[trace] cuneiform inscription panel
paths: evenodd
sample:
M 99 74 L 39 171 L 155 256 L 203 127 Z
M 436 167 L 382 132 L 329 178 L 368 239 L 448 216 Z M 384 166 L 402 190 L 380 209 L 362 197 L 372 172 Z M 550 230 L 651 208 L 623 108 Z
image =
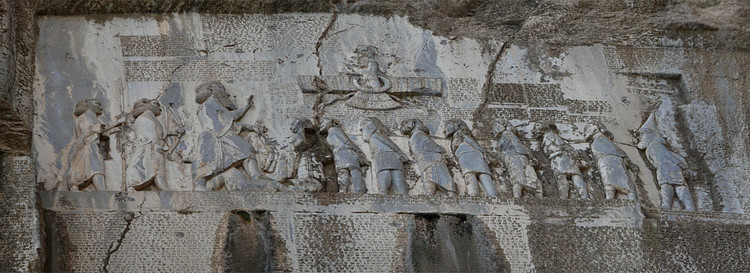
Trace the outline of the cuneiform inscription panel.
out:
M 448 90 L 447 95 L 451 106 L 460 107 L 464 106 L 469 107 L 476 107 L 476 105 L 482 101 L 481 91 L 482 87 L 481 79 L 475 78 L 447 78 L 446 81 Z
M 327 215 L 303 214 L 296 214 L 294 218 L 294 234 L 297 245 L 297 258 L 302 272 L 380 272 L 389 271 L 393 264 L 398 261 L 397 252 L 398 247 L 397 236 L 399 229 L 403 229 L 404 221 L 401 216 L 392 214 Z
M 125 61 L 126 73 L 126 79 L 129 81 L 205 81 L 211 80 L 226 81 L 234 81 L 238 80 L 249 81 L 265 81 L 273 78 L 276 71 L 274 61 L 262 60 L 258 61 L 200 60 L 163 60 L 159 61 Z
M 151 36 L 119 36 L 122 49 L 122 53 L 124 57 L 152 57 L 175 56 L 195 56 L 197 52 L 195 48 L 194 38 L 187 36 L 149 35 Z
M 607 113 L 611 113 L 613 109 L 610 103 L 606 101 L 590 100 L 577 100 L 565 98 L 559 84 L 532 84 L 510 83 L 494 84 L 488 95 L 488 111 L 498 118 L 503 117 L 511 119 L 550 120 L 564 122 L 590 122 L 604 119 Z
M 497 242 L 502 249 L 511 266 L 512 272 L 534 272 L 534 266 L 531 257 L 531 251 L 528 244 L 528 228 L 529 220 L 517 217 L 495 216 L 478 216 L 476 217 L 486 224 L 487 228 L 495 234 Z
M 203 33 L 204 41 L 207 46 L 218 52 L 253 53 L 275 51 L 297 51 L 305 49 L 313 49 L 322 33 L 331 20 L 330 15 L 308 15 L 304 14 L 286 15 L 262 15 L 258 14 L 242 15 L 224 14 L 220 15 L 202 15 Z

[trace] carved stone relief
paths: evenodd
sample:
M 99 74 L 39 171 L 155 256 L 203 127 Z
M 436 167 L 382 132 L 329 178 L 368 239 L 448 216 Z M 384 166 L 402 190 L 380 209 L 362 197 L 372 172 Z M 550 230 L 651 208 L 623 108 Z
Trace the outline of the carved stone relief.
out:
M 407 194 L 408 187 L 404 173 L 404 164 L 408 159 L 398 146 L 388 137 L 389 131 L 378 118 L 373 117 L 369 117 L 361 120 L 359 124 L 363 137 L 364 141 L 368 143 L 372 157 L 373 171 L 375 172 L 380 194 L 388 194 L 391 190 L 396 194 Z
M 669 149 L 666 141 L 662 135 L 658 132 L 656 121 L 652 113 L 644 124 L 639 129 L 639 137 L 638 148 L 644 150 L 649 162 L 656 170 L 656 178 L 660 187 L 662 202 L 662 209 L 671 210 L 674 208 L 674 198 L 677 197 L 687 211 L 695 211 L 695 206 L 692 196 L 685 179 L 685 174 L 693 176 L 696 175 L 695 171 L 691 170 L 683 157 Z
M 256 179 L 266 180 L 259 168 L 254 149 L 246 140 L 239 136 L 240 127 L 245 125 L 236 124 L 252 107 L 252 97 L 249 98 L 245 106 L 238 108 L 231 99 L 229 94 L 222 83 L 210 81 L 200 85 L 196 90 L 196 102 L 200 105 L 197 109 L 197 118 L 202 129 L 196 140 L 196 146 L 193 150 L 192 155 L 193 180 L 196 190 L 213 190 L 220 189 L 225 186 L 231 190 L 245 190 L 253 188 L 265 188 L 269 185 L 252 185 L 249 179 Z
M 529 194 L 538 197 L 543 197 L 543 191 L 541 181 L 538 177 L 536 167 L 538 164 L 530 158 L 532 152 L 517 136 L 512 125 L 506 122 L 497 122 L 493 124 L 492 134 L 494 137 L 499 138 L 495 144 L 495 148 L 506 169 L 511 183 L 513 196 L 517 198 Z
M 360 149 L 349 137 L 344 131 L 338 121 L 330 119 L 325 119 L 321 125 L 321 132 L 325 137 L 326 142 L 333 151 L 333 157 L 337 174 L 338 190 L 341 193 L 365 193 L 366 189 L 364 177 L 365 170 L 370 164 L 363 152 Z
M 141 99 L 135 105 L 131 114 L 134 119 L 130 125 L 130 129 L 127 135 L 129 150 L 128 148 L 126 179 L 127 190 L 132 191 L 141 190 L 151 185 L 160 190 L 171 190 L 167 183 L 166 176 L 166 159 L 171 150 L 167 145 L 165 141 L 167 136 L 180 134 L 183 132 L 166 132 L 164 127 L 157 118 L 162 114 L 162 108 L 158 101 L 147 99 Z
M 423 184 L 425 194 L 430 195 L 434 195 L 438 189 L 449 195 L 455 195 L 455 188 L 453 182 L 452 175 L 448 167 L 450 160 L 450 156 L 444 148 L 436 143 L 430 135 L 429 129 L 419 119 L 410 119 L 402 122 L 400 129 L 401 133 L 409 137 L 409 145 L 411 153 L 417 164 L 419 178 Z
M 495 197 L 499 195 L 488 164 L 492 159 L 482 147 L 474 140 L 466 123 L 461 120 L 448 120 L 445 124 L 445 135 L 451 139 L 451 149 L 458 163 L 461 168 L 466 185 L 466 193 L 471 196 L 478 196 L 480 193 L 480 186 L 487 196 Z
M 298 81 L 303 93 L 341 93 L 348 94 L 342 99 L 346 99 L 345 104 L 349 107 L 366 110 L 390 110 L 400 108 L 403 104 L 398 97 L 409 96 L 442 96 L 442 79 L 426 78 L 387 77 L 381 69 L 377 60 L 378 51 L 377 47 L 370 45 L 360 45 L 354 51 L 354 55 L 345 62 L 346 71 L 334 76 L 299 76 Z M 326 103 L 324 107 L 340 100 L 336 99 Z
M 603 125 L 590 125 L 591 142 L 590 147 L 596 165 L 601 176 L 601 180 L 604 185 L 605 195 L 605 199 L 615 199 L 618 194 L 623 194 L 632 200 L 636 200 L 636 195 L 634 183 L 635 181 L 633 172 L 637 172 L 639 170 L 637 166 L 629 160 L 628 156 L 613 141 L 612 133 Z
M 336 20 L 324 40 L 267 41 L 248 34 L 234 47 L 220 44 L 238 36 L 225 28 L 229 26 L 253 33 L 256 21 L 270 20 L 289 29 L 304 25 L 316 40 L 326 28 L 327 15 L 300 15 L 310 20 L 294 22 L 273 17 L 199 15 L 192 17 L 168 17 L 169 26 L 191 26 L 164 34 L 154 27 L 145 35 L 125 21 L 102 27 L 102 44 L 122 50 L 117 66 L 103 73 L 87 65 L 85 53 L 61 68 L 53 67 L 56 55 L 40 55 L 37 95 L 41 98 L 35 140 L 40 182 L 48 189 L 137 191 L 162 190 L 302 191 L 315 192 L 491 196 L 509 193 L 516 197 L 635 199 L 637 192 L 654 204 L 660 197 L 671 210 L 674 196 L 688 209 L 694 209 L 684 173 L 689 172 L 675 130 L 641 128 L 640 144 L 656 174 L 652 180 L 646 162 L 634 157 L 639 149 L 628 144 L 627 130 L 639 127 L 644 106 L 631 97 L 619 102 L 600 95 L 598 77 L 577 78 L 576 73 L 560 72 L 575 80 L 548 79 L 513 60 L 527 57 L 525 50 L 514 47 L 505 48 L 514 58 L 495 58 L 503 43 L 448 39 L 411 26 L 387 33 L 398 38 L 415 38 L 403 43 L 391 38 L 362 38 L 379 29 L 347 30 L 348 15 Z M 44 35 L 39 43 L 47 45 L 58 39 L 73 39 L 54 35 L 55 18 L 41 20 Z M 99 60 L 113 53 L 89 44 L 87 53 Z M 576 65 L 557 58 L 552 62 L 580 74 Z M 66 82 L 52 73 L 61 69 L 74 71 Z M 591 52 L 582 49 L 567 58 L 586 60 Z M 626 110 L 633 118 L 619 118 L 610 113 Z M 93 82 L 102 83 L 89 90 L 73 88 Z M 288 41 L 291 46 L 280 51 L 275 48 Z M 231 20 L 247 21 L 248 30 Z M 95 24 L 83 21 L 69 23 L 74 26 Z M 697 197 L 706 195 L 693 185 Z M 640 95 L 623 89 L 626 96 Z M 75 33 L 93 40 L 89 33 Z M 54 116 L 60 112 L 76 115 Z M 57 154 L 65 160 L 50 159 Z
M 90 186 L 94 190 L 103 190 L 105 181 L 104 161 L 107 156 L 104 140 L 108 139 L 106 132 L 106 125 L 98 118 L 102 113 L 103 109 L 100 101 L 96 99 L 87 99 L 77 102 L 74 109 L 75 123 L 75 141 L 73 145 L 73 153 L 70 161 L 71 163 L 67 176 L 67 184 L 70 190 L 76 191 L 85 189 Z
M 552 169 L 556 179 L 559 192 L 561 198 L 566 199 L 570 197 L 570 183 L 574 185 L 580 199 L 589 199 L 589 194 L 587 185 L 583 178 L 580 168 L 582 162 L 576 150 L 572 146 L 559 136 L 557 127 L 553 124 L 548 124 L 547 128 L 543 128 L 544 132 L 542 143 L 543 148 L 545 153 L 549 158 Z
M 296 172 L 292 175 L 291 180 L 293 184 L 292 190 L 313 192 L 324 191 L 329 184 L 331 178 L 326 172 L 326 166 L 333 164 L 333 155 L 330 150 L 320 139 L 316 126 L 308 118 L 297 118 L 291 125 L 291 130 L 292 136 L 290 142 L 296 154 L 295 159 Z

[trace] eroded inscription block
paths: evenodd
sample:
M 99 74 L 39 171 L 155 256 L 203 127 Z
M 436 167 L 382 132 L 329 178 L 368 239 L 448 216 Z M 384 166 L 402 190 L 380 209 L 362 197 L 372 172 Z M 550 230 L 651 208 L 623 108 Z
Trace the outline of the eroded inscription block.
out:
M 404 224 L 403 216 L 388 214 L 329 215 L 305 214 L 296 214 L 294 218 L 294 231 L 297 250 L 297 257 L 301 272 L 376 272 L 389 271 L 395 262 L 398 262 L 398 244 L 396 236 Z
M 577 100 L 565 98 L 559 84 L 502 83 L 493 85 L 488 95 L 488 111 L 497 118 L 514 119 L 547 120 L 562 122 L 593 122 L 606 120 L 605 115 L 612 112 L 612 107 L 609 102 L 596 100 Z
M 148 61 L 125 61 L 126 75 L 126 80 L 131 81 L 168 81 L 172 80 L 179 81 L 207 81 L 211 80 L 230 81 L 241 79 L 245 81 L 260 81 L 272 79 L 275 75 L 276 70 L 274 61 L 264 61 L 214 60 L 193 59 L 189 60 L 170 60 Z
M 318 39 L 330 20 L 330 15 L 308 15 L 304 14 L 286 15 L 272 15 L 250 14 L 244 15 L 222 14 L 202 15 L 204 43 L 218 52 L 253 53 L 275 51 L 297 51 L 303 49 L 313 49 Z
M 174 56 L 196 56 L 197 52 L 195 48 L 195 43 L 193 38 L 188 36 L 178 36 L 156 35 L 150 36 L 119 36 L 122 49 L 122 55 L 125 57 L 151 57 Z
M 503 103 L 508 103 L 527 104 L 526 97 L 523 88 L 523 84 L 517 83 L 506 83 L 502 84 L 496 84 L 493 88 L 493 92 L 488 93 L 488 101 L 492 102 Z
M 528 229 L 529 221 L 523 218 L 499 216 L 477 216 L 477 218 L 484 222 L 489 230 L 495 235 L 495 239 L 502 250 L 511 266 L 511 272 L 528 272 L 533 271 L 534 265 L 532 261 L 531 250 L 528 243 Z
M 447 94 L 452 106 L 461 107 L 476 107 L 476 105 L 482 101 L 481 90 L 482 86 L 481 79 L 475 78 L 446 78 L 447 88 Z

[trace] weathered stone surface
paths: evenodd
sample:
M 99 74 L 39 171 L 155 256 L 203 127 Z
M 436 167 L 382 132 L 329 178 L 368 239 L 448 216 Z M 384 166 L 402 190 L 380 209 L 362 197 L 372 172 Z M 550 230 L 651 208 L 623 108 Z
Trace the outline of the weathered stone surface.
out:
M 604 0 L 400 1 L 72 0 L 0 1 L 0 196 L 4 209 L 0 249 L 1 271 L 445 271 L 749 271 L 747 248 L 750 202 L 750 96 L 747 72 L 750 68 L 750 3 L 730 0 L 626 1 Z M 305 133 L 317 134 L 321 120 L 335 119 L 368 163 L 375 160 L 357 125 L 363 117 L 377 117 L 391 133 L 406 119 L 421 119 L 437 146 L 452 151 L 443 129 L 445 120 L 461 120 L 480 147 L 491 151 L 493 122 L 507 120 L 537 166 L 541 198 L 528 194 L 512 199 L 506 168 L 493 152 L 487 159 L 499 197 L 471 197 L 460 166 L 448 165 L 457 196 L 422 196 L 430 192 L 419 178 L 415 158 L 404 158 L 405 196 L 335 194 L 335 159 L 319 166 L 325 156 L 303 144 L 323 142 Z M 164 137 L 166 156 L 164 172 L 166 186 L 133 188 L 162 191 L 126 192 L 128 182 L 145 152 L 129 148 L 128 128 L 99 135 L 105 180 L 102 192 L 63 192 L 76 149 L 74 104 L 91 97 L 102 100 L 104 124 L 123 128 L 136 101 L 155 98 L 163 105 L 160 122 L 167 130 L 182 129 L 184 133 Z M 230 191 L 193 193 L 195 173 L 191 163 L 204 126 L 197 121 L 196 87 L 207 81 L 221 81 L 240 107 L 252 96 L 256 104 L 246 116 L 227 124 L 252 145 L 256 164 L 228 165 L 215 182 L 233 185 L 253 183 L 254 187 L 224 187 Z M 659 210 L 663 200 L 655 166 L 636 148 L 637 130 L 651 112 L 666 146 L 690 166 L 684 184 L 695 204 L 695 212 Z M 633 164 L 636 200 L 604 200 L 607 190 L 596 152 L 590 150 L 587 125 L 605 123 L 616 144 Z M 591 201 L 564 200 L 536 127 L 553 122 L 580 159 L 580 174 Z M 274 193 L 242 190 L 278 191 L 313 187 L 297 178 L 326 172 L 328 193 Z M 363 191 L 374 194 L 382 189 L 373 168 L 362 162 Z M 301 118 L 313 123 L 305 129 L 302 145 L 291 138 L 290 125 Z M 409 151 L 409 136 L 384 133 L 383 137 L 402 151 Z

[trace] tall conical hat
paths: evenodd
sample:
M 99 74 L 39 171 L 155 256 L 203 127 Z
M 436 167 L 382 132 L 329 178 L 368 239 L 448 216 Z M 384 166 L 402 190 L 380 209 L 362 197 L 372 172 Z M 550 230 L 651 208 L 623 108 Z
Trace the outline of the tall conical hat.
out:
M 644 123 L 638 130 L 642 133 L 656 133 L 659 131 L 658 130 L 654 113 L 652 112 Z

